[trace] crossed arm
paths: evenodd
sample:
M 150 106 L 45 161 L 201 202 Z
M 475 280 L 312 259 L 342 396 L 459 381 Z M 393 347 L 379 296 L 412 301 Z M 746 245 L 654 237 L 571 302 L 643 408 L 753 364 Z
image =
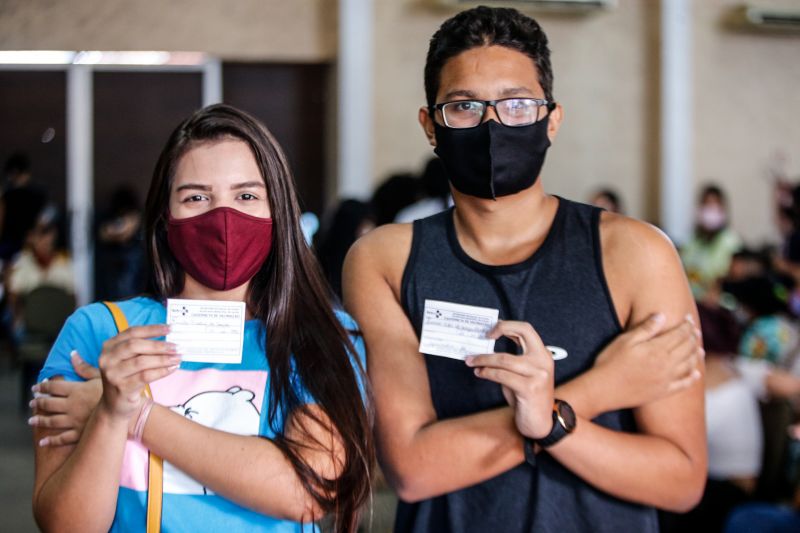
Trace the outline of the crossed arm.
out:
M 591 484 L 619 498 L 674 510 L 686 510 L 697 502 L 702 492 L 706 468 L 702 381 L 695 369 L 698 349 L 694 329 L 677 326 L 688 314 L 695 316 L 694 307 L 674 249 L 647 226 L 617 230 L 607 247 L 612 260 L 605 268 L 618 268 L 614 255 L 621 242 L 629 242 L 631 230 L 641 251 L 625 264 L 652 273 L 659 281 L 629 288 L 632 300 L 626 317 L 629 324 L 644 322 L 652 313 L 662 313 L 671 332 L 651 340 L 652 335 L 638 330 L 617 339 L 600 357 L 596 368 L 555 390 L 555 396 L 569 402 L 579 415 L 576 431 L 548 450 L 559 462 Z M 409 227 L 391 226 L 374 231 L 357 242 L 347 258 L 344 274 L 345 305 L 361 326 L 367 346 L 369 378 L 373 387 L 376 413 L 375 428 L 379 457 L 387 478 L 405 501 L 424 499 L 480 483 L 514 467 L 524 461 L 523 440 L 512 407 L 499 408 L 453 419 L 438 420 L 432 405 L 425 363 L 418 351 L 416 335 L 399 303 L 400 280 L 411 238 Z M 606 429 L 590 421 L 600 412 L 634 406 L 641 434 L 627 434 Z M 605 353 L 610 350 L 623 353 L 615 358 Z M 651 371 L 658 365 L 660 382 Z M 516 363 L 523 358 L 508 358 Z

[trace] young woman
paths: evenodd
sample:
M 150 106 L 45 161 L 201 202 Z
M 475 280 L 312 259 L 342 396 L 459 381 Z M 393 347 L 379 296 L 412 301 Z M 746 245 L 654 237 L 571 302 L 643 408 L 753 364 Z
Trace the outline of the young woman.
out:
M 43 530 L 90 531 L 144 531 L 147 502 L 148 452 L 164 459 L 161 526 L 164 531 L 315 531 L 314 522 L 333 512 L 336 531 L 355 530 L 359 508 L 368 494 L 373 453 L 362 372 L 363 343 L 346 332 L 357 327 L 347 315 L 333 310 L 329 291 L 301 234 L 297 197 L 284 153 L 262 124 L 231 106 L 215 105 L 196 112 L 173 132 L 157 163 L 148 195 L 144 222 L 154 295 L 118 303 L 131 327 L 120 334 L 108 308 L 98 303 L 81 308 L 67 321 L 39 377 L 79 379 L 70 361 L 80 357 L 99 369 L 103 387 L 75 446 L 43 446 L 60 431 L 36 427 L 36 474 L 33 503 L 36 520 Z M 166 298 L 246 301 L 246 320 L 241 365 L 183 363 L 175 345 L 165 342 Z M 47 412 L 49 397 L 37 398 L 34 408 Z M 153 400 L 141 393 L 149 383 Z

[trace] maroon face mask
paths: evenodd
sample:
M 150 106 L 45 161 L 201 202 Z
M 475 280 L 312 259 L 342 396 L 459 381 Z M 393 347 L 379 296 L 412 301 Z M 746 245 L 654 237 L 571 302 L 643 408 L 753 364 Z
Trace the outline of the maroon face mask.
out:
M 228 207 L 220 207 L 196 216 L 177 220 L 169 214 L 167 233 L 169 246 L 176 259 L 186 272 L 203 285 L 215 290 L 230 290 L 247 282 L 256 274 L 268 256 L 271 249 L 272 239 L 272 219 L 256 217 Z

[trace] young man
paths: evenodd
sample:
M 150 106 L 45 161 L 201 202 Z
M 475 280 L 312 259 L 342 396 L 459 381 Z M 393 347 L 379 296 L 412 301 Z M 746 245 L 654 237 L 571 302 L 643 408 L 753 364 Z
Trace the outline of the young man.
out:
M 344 303 L 363 329 L 368 352 L 368 369 L 374 393 L 379 454 L 386 476 L 401 497 L 395 526 L 398 532 L 492 531 L 657 531 L 656 506 L 677 511 L 691 508 L 702 494 L 706 465 L 701 352 L 693 328 L 685 323 L 697 314 L 676 251 L 662 233 L 647 224 L 545 194 L 539 175 L 547 147 L 555 139 L 564 114 L 552 96 L 552 75 L 546 37 L 536 22 L 514 10 L 481 7 L 460 13 L 443 24 L 431 41 L 425 72 L 427 105 L 418 112 L 421 126 L 448 172 L 455 208 L 409 225 L 385 225 L 362 238 L 351 249 L 344 269 Z M 467 358 L 466 362 L 418 352 L 426 299 L 499 309 L 500 322 L 490 336 L 497 338 L 496 353 Z M 654 337 L 661 324 L 670 330 Z M 556 362 L 545 344 L 560 356 Z

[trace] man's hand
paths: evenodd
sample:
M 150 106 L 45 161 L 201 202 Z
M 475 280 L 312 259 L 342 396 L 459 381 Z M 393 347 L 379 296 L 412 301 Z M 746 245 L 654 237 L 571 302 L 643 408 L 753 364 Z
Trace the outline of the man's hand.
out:
M 491 338 L 508 337 L 523 349 L 522 355 L 517 355 L 497 353 L 470 357 L 466 358 L 466 364 L 475 368 L 475 375 L 481 378 L 490 380 L 502 385 L 504 394 L 510 406 L 514 409 L 517 428 L 522 435 L 535 439 L 545 437 L 551 431 L 553 424 L 552 414 L 554 399 L 554 364 L 551 354 L 531 325 L 527 322 L 511 321 L 500 321 L 487 336 Z
M 632 329 L 618 336 L 599 355 L 591 372 L 596 372 L 604 386 L 605 397 L 602 402 L 608 402 L 608 410 L 638 407 L 660 399 L 687 388 L 700 379 L 704 354 L 699 330 L 690 317 L 671 329 L 661 332 L 664 322 L 664 316 L 656 313 Z
M 62 378 L 47 380 L 33 386 L 34 398 L 31 405 L 35 413 L 29 420 L 29 424 L 37 427 L 61 430 L 58 434 L 46 437 L 38 443 L 42 446 L 56 446 L 77 444 L 89 416 L 98 403 L 102 393 L 102 385 L 99 370 L 85 362 L 76 351 L 71 353 L 71 362 L 77 374 L 86 381 L 67 381 Z

